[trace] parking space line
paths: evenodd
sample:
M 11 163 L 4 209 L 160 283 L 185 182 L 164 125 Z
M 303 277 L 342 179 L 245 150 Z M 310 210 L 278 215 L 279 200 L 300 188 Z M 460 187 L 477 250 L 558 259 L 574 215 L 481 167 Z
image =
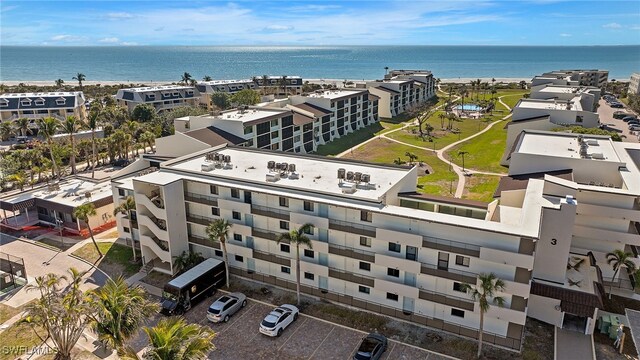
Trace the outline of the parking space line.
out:
M 228 326 L 218 332 L 221 333 L 228 329 L 232 328 L 233 325 L 249 312 L 249 310 L 254 308 L 254 307 L 258 305 L 254 304 L 253 304 L 250 306 L 245 307 L 245 308 L 242 314 L 236 318 L 232 318 L 232 321 L 226 324 Z
M 391 355 L 397 344 L 398 343 L 393 343 L 393 345 L 389 352 L 385 355 L 387 355 L 386 358 L 387 359 L 391 359 Z
M 310 356 L 309 358 L 310 360 L 321 347 L 322 345 L 326 340 L 335 328 L 336 327 L 332 327 L 330 331 L 325 337 L 323 340 L 314 351 Z
M 294 335 L 308 320 L 306 317 L 303 322 L 300 325 L 285 341 L 278 349 L 278 351 L 280 351 L 288 341 L 290 339 L 291 339 Z
M 350 352 L 349 357 L 346 359 L 348 360 L 352 359 L 354 354 L 356 353 L 361 343 L 360 340 L 356 345 L 354 349 Z

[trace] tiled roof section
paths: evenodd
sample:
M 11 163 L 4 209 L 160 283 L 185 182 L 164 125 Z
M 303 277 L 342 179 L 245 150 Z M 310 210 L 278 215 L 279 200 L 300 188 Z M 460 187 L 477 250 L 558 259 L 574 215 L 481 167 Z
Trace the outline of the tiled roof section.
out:
M 35 95 L 20 97 L 4 97 L 0 96 L 6 106 L 3 106 L 0 110 L 34 109 L 63 108 L 74 108 L 76 105 L 76 95 L 51 95 L 45 94 L 43 95 Z
M 184 133 L 184 134 L 211 146 L 216 146 L 224 144 L 229 144 L 236 145 L 245 142 L 246 140 L 242 138 L 217 128 L 212 126 L 204 128 L 190 131 Z
M 561 310 L 575 315 L 587 317 L 592 317 L 594 313 L 595 308 L 602 308 L 603 306 L 602 298 L 597 295 L 550 285 L 532 281 L 531 286 L 531 294 L 554 299 L 561 300 Z
M 293 121 L 294 125 L 299 126 L 306 124 L 314 122 L 314 118 L 295 112 L 293 112 Z
M 399 94 L 401 93 L 392 89 L 387 88 L 383 86 L 379 86 L 375 88 L 388 92 L 392 94 Z
M 416 192 L 405 192 L 401 193 L 397 193 L 399 197 L 408 198 L 413 198 L 422 200 L 455 205 L 485 209 L 486 209 L 488 204 L 484 202 L 474 200 L 446 197 L 428 194 L 424 194 Z
M 332 111 L 312 104 L 306 102 L 296 105 L 290 105 L 299 109 L 313 113 L 316 117 L 323 117 L 323 116 L 332 114 Z
M 545 172 L 541 172 L 507 176 L 501 176 L 499 184 L 493 196 L 495 198 L 500 197 L 503 191 L 520 190 L 526 188 L 530 179 L 543 179 L 545 175 L 552 175 L 567 180 L 573 181 L 573 173 L 572 169 L 566 169 L 564 170 L 560 170 Z

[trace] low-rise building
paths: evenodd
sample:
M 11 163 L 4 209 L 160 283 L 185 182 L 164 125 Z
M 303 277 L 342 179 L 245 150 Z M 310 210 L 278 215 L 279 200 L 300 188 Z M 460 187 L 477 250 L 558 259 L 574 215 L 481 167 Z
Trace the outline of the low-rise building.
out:
M 430 71 L 409 70 L 392 70 L 383 80 L 367 82 L 366 86 L 370 93 L 379 98 L 379 117 L 390 118 L 395 117 L 408 110 L 416 108 L 431 98 L 435 96 L 436 92 L 435 81 Z
M 60 92 L 38 93 L 9 93 L 0 95 L 0 121 L 12 121 L 22 118 L 27 118 L 31 120 L 33 129 L 37 129 L 36 120 L 48 117 L 52 117 L 61 121 L 65 120 L 69 116 L 74 116 L 80 120 L 85 122 L 87 111 L 85 104 L 85 98 L 83 92 Z
M 150 104 L 159 112 L 185 106 L 197 106 L 201 100 L 200 92 L 195 87 L 179 85 L 168 85 L 164 86 L 143 87 L 133 88 L 127 88 L 118 90 L 116 97 L 117 104 L 125 107 L 131 112 L 138 104 Z
M 636 72 L 631 74 L 628 90 L 628 94 L 632 94 L 636 95 L 640 94 L 640 72 Z
M 577 81 L 577 85 L 584 86 L 592 86 L 600 88 L 604 88 L 607 83 L 609 70 L 587 69 L 574 69 L 572 70 L 560 70 L 548 72 L 541 75 L 544 77 L 561 77 L 570 79 L 572 81 Z
M 530 99 L 551 100 L 556 100 L 571 101 L 576 99 L 579 101 L 582 108 L 593 112 L 597 112 L 598 105 L 601 95 L 601 89 L 596 87 L 588 86 L 578 86 L 545 84 L 543 85 L 532 86 L 530 95 L 529 96 Z
M 289 96 L 290 95 L 302 94 L 303 80 L 301 76 L 279 76 L 264 75 L 260 76 L 255 76 L 251 79 L 262 89 L 263 89 L 270 94 Z
M 239 80 L 224 80 L 202 81 L 197 83 L 196 88 L 199 92 L 201 96 L 200 103 L 212 108 L 211 96 L 213 93 L 220 92 L 232 94 L 242 90 L 255 90 L 259 89 L 258 84 L 251 79 L 241 79 Z

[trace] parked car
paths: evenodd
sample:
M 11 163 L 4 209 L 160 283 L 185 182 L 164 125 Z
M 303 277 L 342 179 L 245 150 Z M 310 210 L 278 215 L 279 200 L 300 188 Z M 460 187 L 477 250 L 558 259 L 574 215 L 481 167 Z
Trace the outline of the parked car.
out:
M 380 359 L 387 347 L 387 339 L 385 336 L 375 333 L 371 333 L 363 338 L 353 358 L 355 360 L 376 360 Z
M 612 103 L 609 105 L 613 108 L 622 108 L 625 106 L 621 103 L 617 102 L 613 103 Z
M 270 312 L 262 321 L 259 328 L 259 332 L 268 336 L 274 337 L 282 334 L 283 330 L 297 319 L 299 312 L 298 307 L 288 304 L 283 304 Z
M 630 131 L 640 131 L 640 124 L 638 125 L 631 125 L 629 128 Z
M 124 159 L 120 159 L 113 162 L 113 165 L 117 167 L 125 167 L 129 165 L 129 160 Z
M 228 322 L 230 317 L 247 304 L 246 296 L 241 293 L 237 292 L 226 295 L 223 295 L 210 305 L 207 311 L 207 317 L 211 322 L 218 323 L 222 321 Z
M 631 115 L 625 112 L 621 111 L 616 111 L 615 113 L 614 111 L 613 118 L 616 119 L 622 119 Z
M 637 120 L 637 118 L 635 116 L 631 115 L 629 116 L 627 116 L 621 119 L 625 122 L 629 122 L 630 121 Z

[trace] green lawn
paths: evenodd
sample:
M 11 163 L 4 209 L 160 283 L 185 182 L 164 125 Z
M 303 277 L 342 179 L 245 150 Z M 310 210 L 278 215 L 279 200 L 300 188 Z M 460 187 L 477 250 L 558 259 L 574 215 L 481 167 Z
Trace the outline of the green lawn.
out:
M 12 307 L 5 304 L 0 304 L 0 324 L 2 324 L 11 318 L 19 313 L 20 313 L 21 309 Z
M 524 94 L 522 93 L 520 94 L 504 96 L 502 99 L 502 101 L 508 105 L 509 107 L 513 109 L 518 102 L 522 98 Z
M 3 339 L 1 347 L 7 351 L 0 351 L 0 360 L 12 360 L 21 356 L 25 356 L 27 351 L 33 349 L 33 347 L 39 346 L 41 343 L 40 339 L 36 336 L 30 325 L 23 323 L 21 324 L 15 323 L 1 333 Z M 43 330 L 40 334 L 43 338 L 46 337 L 46 332 Z
M 132 275 L 139 271 L 140 264 L 131 262 L 133 257 L 132 248 L 111 242 L 98 242 L 98 246 L 105 257 L 100 259 L 93 243 L 89 243 L 74 252 L 73 255 L 77 256 L 97 265 L 102 270 L 113 277 L 120 275 L 127 277 Z M 139 249 L 138 251 L 138 257 L 140 257 Z
M 471 169 L 499 173 L 507 173 L 507 168 L 500 165 L 500 161 L 506 146 L 506 136 L 507 132 L 504 128 L 505 121 L 501 121 L 486 132 L 476 137 L 458 145 L 447 151 L 446 156 L 458 165 L 462 166 L 462 159 L 458 152 L 465 151 L 465 167 Z
M 490 202 L 494 200 L 493 195 L 499 183 L 500 177 L 488 175 L 480 175 L 474 174 L 474 175 L 466 177 L 465 186 L 462 198 L 487 202 Z
M 457 175 L 453 172 L 449 172 L 449 165 L 439 160 L 433 152 L 425 150 L 421 150 L 385 139 L 377 139 L 357 149 L 352 153 L 346 155 L 344 158 L 347 158 L 378 163 L 393 164 L 395 160 L 399 159 L 403 162 L 407 162 L 406 152 L 410 152 L 418 156 L 418 162 L 423 162 L 427 164 L 430 169 L 430 174 L 418 177 L 417 191 L 421 192 L 446 196 L 450 195 L 450 187 L 455 191 L 457 183 Z
M 335 140 L 324 145 L 319 146 L 315 154 L 326 156 L 334 156 L 346 150 L 355 145 L 365 141 L 375 136 L 385 129 L 382 122 L 377 122 L 355 131 L 352 133 Z

